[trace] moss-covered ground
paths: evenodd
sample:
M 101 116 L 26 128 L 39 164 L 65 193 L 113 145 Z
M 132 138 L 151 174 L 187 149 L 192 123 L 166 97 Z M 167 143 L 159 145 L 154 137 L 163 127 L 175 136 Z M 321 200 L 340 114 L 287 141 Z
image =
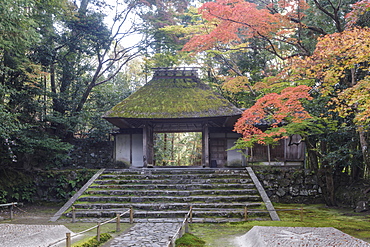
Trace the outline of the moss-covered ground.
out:
M 205 241 L 207 246 L 220 247 L 230 247 L 235 245 L 231 244 L 235 237 L 243 235 L 254 226 L 306 227 L 334 227 L 350 235 L 361 239 L 370 243 L 370 212 L 366 213 L 355 213 L 353 209 L 329 208 L 324 205 L 303 205 L 303 222 L 301 218 L 300 210 L 292 211 L 278 211 L 281 221 L 253 221 L 219 224 L 191 224 L 190 229 L 191 233 Z M 62 224 L 74 232 L 79 232 L 96 225 L 96 223 L 89 223 L 49 222 L 50 218 L 62 205 L 44 204 L 40 205 L 34 204 L 24 206 L 15 211 L 15 218 L 11 222 L 8 218 L 8 210 L 0 211 L 0 216 L 6 218 L 0 222 L 1 223 L 30 224 Z M 115 223 L 110 223 L 103 226 L 101 233 L 110 233 L 113 237 L 120 233 L 115 233 Z M 292 204 L 273 204 L 278 209 L 300 209 L 302 205 Z M 80 244 L 89 239 L 96 234 L 96 229 L 94 229 L 84 235 L 84 239 L 73 244 Z M 121 224 L 121 233 L 129 228 L 132 225 L 126 224 Z
M 243 235 L 254 226 L 267 226 L 290 227 L 334 227 L 350 235 L 361 239 L 370 243 L 370 213 L 366 214 L 362 213 L 354 213 L 352 209 L 329 208 L 324 205 L 303 205 L 303 221 L 301 221 L 301 210 L 291 211 L 279 211 L 278 213 L 281 221 L 250 221 L 233 223 L 215 224 L 192 224 L 190 227 L 190 232 L 206 241 L 206 246 L 221 247 L 232 247 L 235 237 Z M 290 204 L 275 204 L 276 209 L 300 209 L 302 205 Z

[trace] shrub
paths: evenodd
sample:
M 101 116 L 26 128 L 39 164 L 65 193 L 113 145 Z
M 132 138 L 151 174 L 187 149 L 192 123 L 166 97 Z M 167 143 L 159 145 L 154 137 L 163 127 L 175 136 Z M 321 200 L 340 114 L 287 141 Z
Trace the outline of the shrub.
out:
M 204 247 L 205 245 L 205 241 L 194 235 L 189 233 L 185 233 L 182 237 L 176 240 L 175 243 L 176 247 Z
M 111 235 L 107 233 L 104 233 L 100 235 L 100 241 L 97 241 L 97 237 L 96 236 L 90 239 L 86 242 L 80 245 L 74 246 L 77 247 L 97 247 L 106 242 L 112 237 Z

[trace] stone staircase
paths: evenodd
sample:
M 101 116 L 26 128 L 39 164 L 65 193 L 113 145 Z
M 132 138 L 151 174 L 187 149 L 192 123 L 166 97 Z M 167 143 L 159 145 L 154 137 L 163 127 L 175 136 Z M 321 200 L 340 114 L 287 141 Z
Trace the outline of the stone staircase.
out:
M 270 220 L 270 217 L 254 184 L 248 173 L 245 169 L 222 169 L 190 168 L 148 168 L 140 169 L 105 170 L 72 205 L 76 208 L 76 220 L 81 221 L 87 221 L 98 218 L 106 219 L 115 217 L 117 213 L 121 213 L 132 207 L 134 211 L 134 222 L 173 222 L 182 221 L 191 205 L 193 209 L 193 222 L 221 222 L 240 221 L 244 219 L 244 208 L 255 209 L 248 212 L 248 220 Z M 121 218 L 121 222 L 129 222 L 128 215 Z M 72 213 L 68 211 L 64 216 L 71 217 Z

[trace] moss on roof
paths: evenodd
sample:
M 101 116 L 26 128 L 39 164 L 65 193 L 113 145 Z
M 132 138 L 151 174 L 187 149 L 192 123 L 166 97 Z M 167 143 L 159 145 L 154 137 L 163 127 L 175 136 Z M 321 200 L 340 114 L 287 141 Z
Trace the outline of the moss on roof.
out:
M 241 114 L 240 110 L 219 94 L 215 92 L 208 86 L 202 83 L 195 76 L 171 77 L 167 76 L 163 77 L 157 76 L 144 86 L 124 100 L 115 106 L 102 117 L 107 118 L 189 118 L 208 117 L 231 116 Z

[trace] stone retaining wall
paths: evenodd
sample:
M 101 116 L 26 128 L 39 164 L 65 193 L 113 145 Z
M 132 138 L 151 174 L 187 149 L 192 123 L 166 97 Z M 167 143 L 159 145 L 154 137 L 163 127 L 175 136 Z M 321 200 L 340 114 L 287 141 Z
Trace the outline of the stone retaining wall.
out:
M 70 159 L 66 162 L 65 167 L 82 168 L 92 169 L 107 168 L 114 166 L 112 160 L 113 154 L 113 148 L 114 144 L 113 141 L 98 142 L 96 143 L 90 142 L 83 140 L 75 140 L 74 147 L 70 153 Z
M 289 203 L 324 203 L 322 196 L 321 188 L 318 186 L 317 177 L 312 170 L 293 167 L 282 167 L 260 166 L 253 166 L 253 169 L 264 188 L 267 194 L 272 202 Z

